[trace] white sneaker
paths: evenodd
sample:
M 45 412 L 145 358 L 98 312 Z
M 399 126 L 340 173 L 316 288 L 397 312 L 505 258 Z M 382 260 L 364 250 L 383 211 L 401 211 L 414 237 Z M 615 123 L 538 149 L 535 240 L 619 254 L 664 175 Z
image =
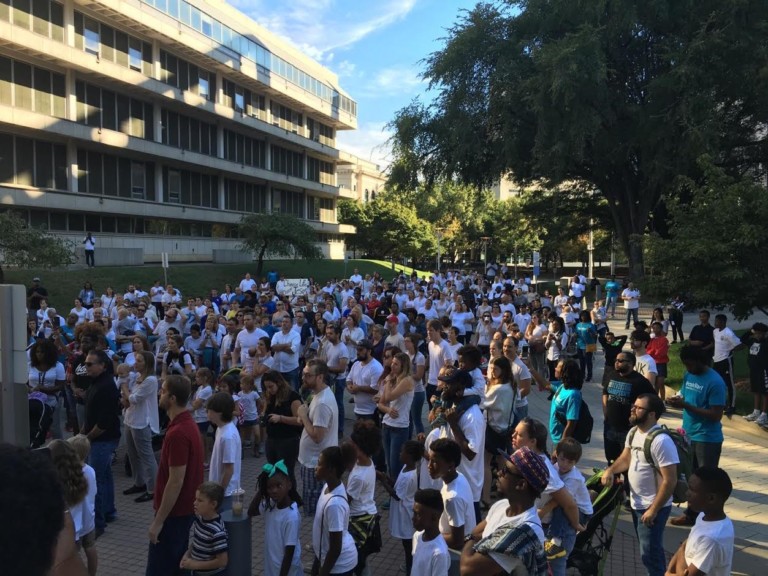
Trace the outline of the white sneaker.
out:
M 754 421 L 757 425 L 764 426 L 768 425 L 768 414 L 764 413 L 763 413 Z
M 746 421 L 753 422 L 758 419 L 759 415 L 760 417 L 760 412 L 755 411 L 750 414 L 743 417 Z

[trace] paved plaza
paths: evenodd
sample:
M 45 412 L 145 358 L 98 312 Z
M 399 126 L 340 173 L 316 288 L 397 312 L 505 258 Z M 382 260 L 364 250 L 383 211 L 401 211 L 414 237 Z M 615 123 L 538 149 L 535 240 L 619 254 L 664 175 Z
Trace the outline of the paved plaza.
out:
M 734 492 L 726 507 L 736 529 L 736 550 L 732 573 L 752 575 L 763 573 L 768 554 L 768 463 L 768 433 L 735 417 L 731 420 L 723 419 L 726 438 L 720 465 L 729 472 L 734 484 Z M 132 497 L 122 496 L 122 490 L 130 486 L 131 480 L 123 474 L 122 457 L 125 451 L 121 446 L 119 462 L 115 467 L 118 518 L 97 542 L 100 559 L 99 573 L 106 576 L 136 576 L 144 574 L 147 550 L 147 529 L 152 519 L 152 503 L 135 504 Z M 607 561 L 605 574 L 644 575 L 629 514 L 622 510 L 611 553 Z M 580 468 L 587 473 L 594 466 L 603 466 L 601 392 L 599 384 L 593 382 L 584 386 L 585 400 L 590 404 L 595 421 L 592 443 L 586 445 Z M 395 576 L 402 572 L 403 557 L 401 544 L 388 536 L 388 513 L 382 510 L 383 551 L 369 559 L 372 575 L 377 576 Z M 256 518 L 252 524 L 252 575 L 262 575 L 263 520 Z M 242 472 L 248 499 L 253 496 L 255 479 L 265 460 L 248 455 L 244 460 Z M 549 405 L 545 394 L 533 389 L 530 398 L 530 416 L 548 421 Z M 669 525 L 665 532 L 665 550 L 671 555 L 689 531 Z M 304 565 L 308 574 L 312 556 L 306 546 L 311 540 L 311 519 L 303 518 L 301 533 Z M 680 426 L 680 413 L 668 415 L 661 421 L 671 427 Z M 599 383 L 604 359 L 599 353 L 595 360 L 595 381 Z M 744 323 L 728 322 L 734 328 L 751 325 L 755 321 L 765 321 L 762 315 Z M 695 315 L 686 315 L 686 333 L 696 322 Z M 613 321 L 612 330 L 624 334 L 623 322 Z M 384 502 L 384 493 L 380 491 L 376 502 Z M 682 513 L 673 509 L 673 516 Z

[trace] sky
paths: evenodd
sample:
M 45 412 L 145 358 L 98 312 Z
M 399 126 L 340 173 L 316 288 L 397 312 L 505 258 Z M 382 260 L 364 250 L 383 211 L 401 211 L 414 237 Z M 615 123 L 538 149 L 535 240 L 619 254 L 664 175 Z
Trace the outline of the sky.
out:
M 431 100 L 421 76 L 424 66 L 421 61 L 442 47 L 448 29 L 458 21 L 461 9 L 472 9 L 478 0 L 280 0 L 227 0 L 231 4 L 274 33 L 280 35 L 338 75 L 340 86 L 358 103 L 358 130 L 337 132 L 338 148 L 385 167 L 390 162 L 386 124 L 394 118 L 396 112 L 418 96 L 427 101 Z

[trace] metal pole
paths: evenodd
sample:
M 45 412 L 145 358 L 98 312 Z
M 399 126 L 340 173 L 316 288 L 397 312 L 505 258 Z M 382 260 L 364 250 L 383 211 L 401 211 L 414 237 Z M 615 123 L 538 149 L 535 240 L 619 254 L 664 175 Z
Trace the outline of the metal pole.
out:
M 615 276 L 615 237 L 613 231 L 611 235 L 611 239 L 610 272 L 611 276 Z
M 26 320 L 26 292 L 23 285 L 0 285 L 0 442 L 5 442 L 20 446 L 30 446 L 29 416 L 27 393 Z
M 594 238 L 593 223 L 593 219 L 590 219 L 589 239 L 588 252 L 589 257 L 588 264 L 588 274 L 590 281 L 594 276 Z

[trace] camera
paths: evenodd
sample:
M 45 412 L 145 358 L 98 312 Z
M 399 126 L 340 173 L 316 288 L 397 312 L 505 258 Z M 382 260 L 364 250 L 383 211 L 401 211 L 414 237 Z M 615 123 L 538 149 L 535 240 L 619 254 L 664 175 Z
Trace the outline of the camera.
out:
M 529 353 L 530 347 L 528 344 L 524 344 L 521 348 L 521 359 L 525 359 L 524 360 L 529 358 Z

